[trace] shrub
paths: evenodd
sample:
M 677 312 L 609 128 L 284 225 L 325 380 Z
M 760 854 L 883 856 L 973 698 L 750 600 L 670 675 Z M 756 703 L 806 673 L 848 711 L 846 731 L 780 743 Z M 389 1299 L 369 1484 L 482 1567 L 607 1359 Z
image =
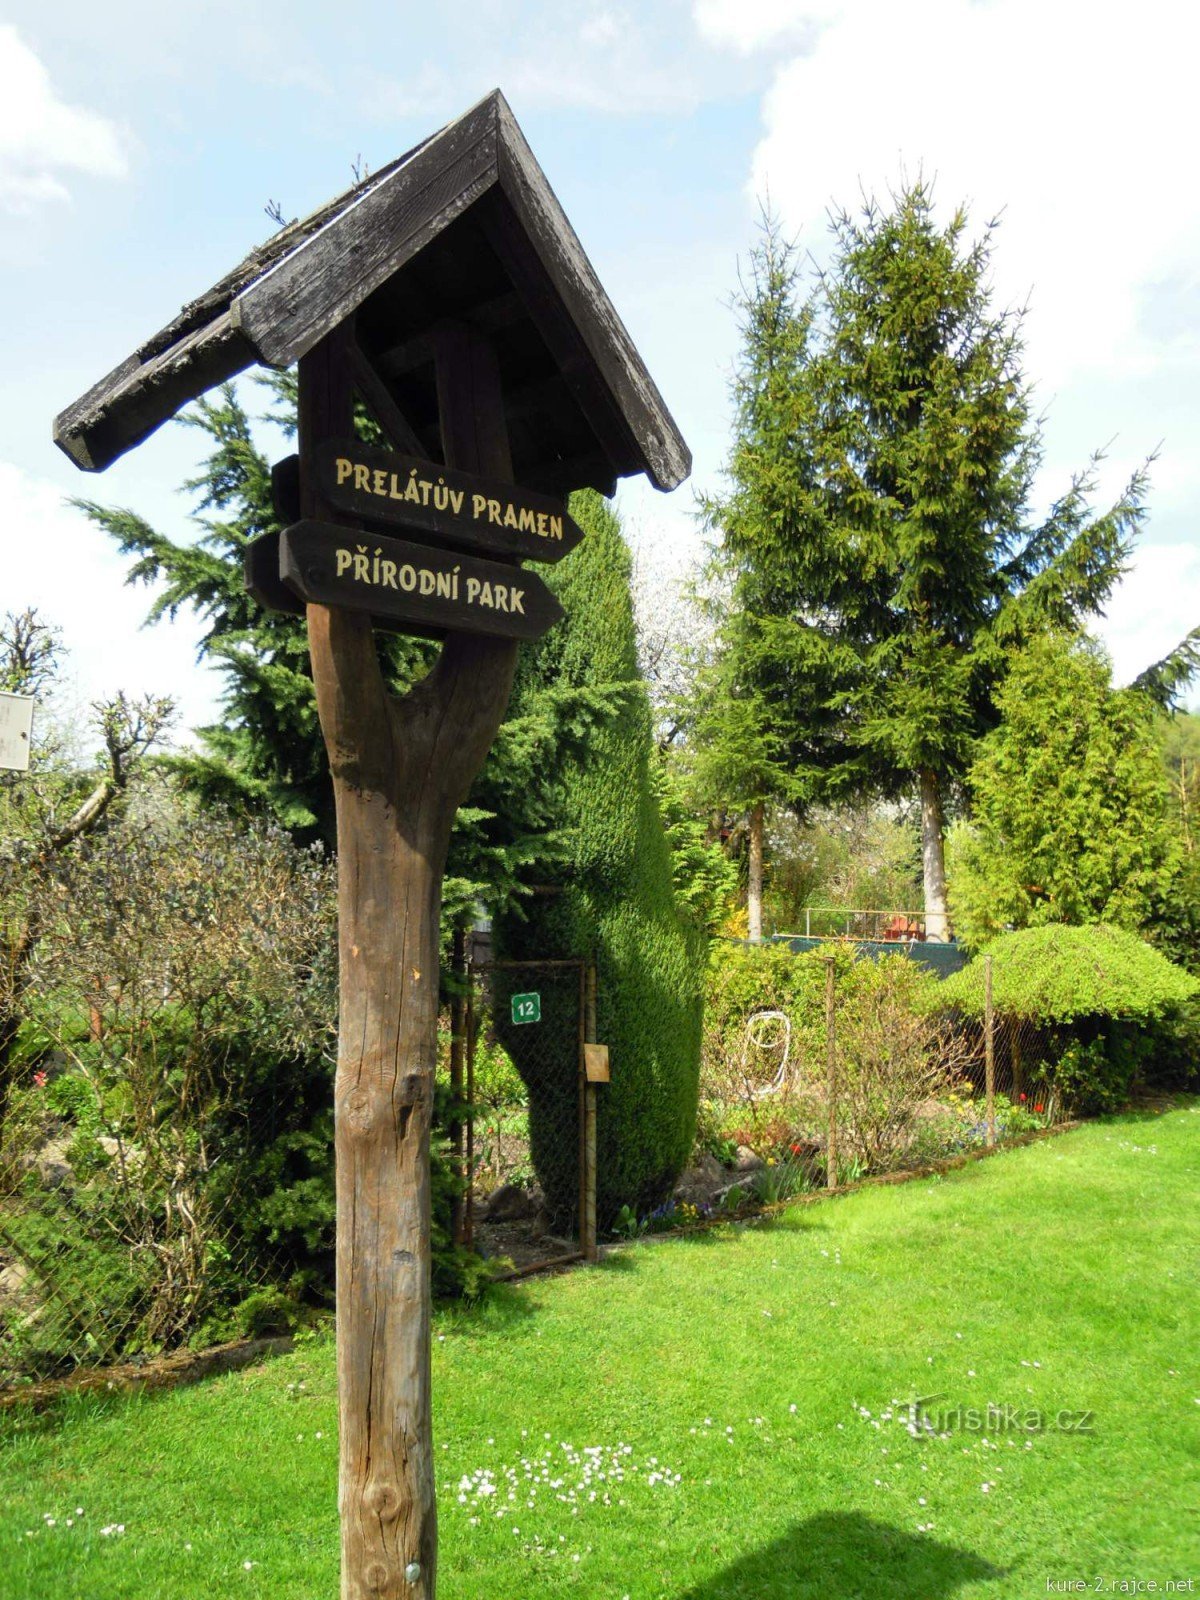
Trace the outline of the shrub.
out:
M 1082 1113 L 1114 1109 L 1123 1103 L 1136 1083 L 1156 1080 L 1161 1062 L 1164 1077 L 1180 1071 L 1183 1040 L 1191 1040 L 1200 981 L 1132 933 L 1103 925 L 1082 926 L 1052 925 L 1001 935 L 963 970 L 943 983 L 939 999 L 976 1018 L 984 1009 L 983 957 L 991 957 L 993 1003 L 997 1013 L 1037 1022 L 1046 1037 L 1044 1072 L 1065 1106 Z
M 1071 926 L 1060 924 L 1016 931 L 996 937 L 964 970 L 943 981 L 939 998 L 974 1016 L 982 1015 L 984 1003 L 982 974 L 984 955 L 991 958 L 993 1003 L 997 1011 L 1045 1023 L 1066 1023 L 1088 1015 L 1147 1021 L 1165 1017 L 1200 992 L 1200 983 L 1134 934 L 1102 924 Z
M 625 1204 L 641 1214 L 664 1200 L 691 1152 L 697 1111 L 702 936 L 678 908 L 672 886 L 672 859 L 651 784 L 652 725 L 649 704 L 637 669 L 628 554 L 616 518 L 598 495 L 575 496 L 571 509 L 588 536 L 554 571 L 552 581 L 568 615 L 526 663 L 517 698 L 548 681 L 614 690 L 615 709 L 564 778 L 556 820 L 569 837 L 569 860 L 524 918 L 507 913 L 494 928 L 497 953 L 503 957 L 593 956 L 598 967 L 598 1035 L 611 1048 L 612 1082 L 599 1094 L 597 1220 L 606 1228 Z M 562 983 L 543 991 L 542 1021 L 534 1027 L 512 1026 L 507 1019 L 512 984 L 497 978 L 497 1032 L 529 1089 L 531 1153 L 557 1227 L 570 1220 L 577 1202 L 574 1160 L 562 1160 L 563 1140 L 575 1126 L 576 999 Z
M 12 1365 L 40 1371 L 238 1333 L 256 1293 L 329 1301 L 333 1293 L 335 1207 L 332 1096 L 336 958 L 334 872 L 320 854 L 301 850 L 279 829 L 250 826 L 218 812 L 184 811 L 167 789 L 152 789 L 60 877 L 56 916 L 44 929 L 34 968 L 31 1026 L 56 1055 L 35 1089 L 18 1091 L 0 1133 L 0 1185 L 8 1184 L 0 1226 L 0 1249 L 29 1268 L 36 1315 L 0 1306 L 0 1341 Z M 475 1285 L 480 1263 L 452 1245 L 449 1214 L 457 1179 L 436 1136 L 433 1151 L 434 1285 L 444 1295 Z M 52 1137 L 70 1169 L 70 1180 L 52 1186 L 25 1171 Z M 449 1120 L 448 1096 L 439 1089 L 434 1128 Z
M 787 1151 L 793 1142 L 815 1134 L 823 1136 L 827 1121 L 826 983 L 829 960 L 834 964 L 839 1137 L 847 1160 L 856 1171 L 894 1166 L 913 1135 L 918 1113 L 928 1099 L 952 1091 L 968 1065 L 969 1048 L 937 1010 L 938 978 L 902 954 L 873 959 L 858 955 L 853 946 L 830 941 L 824 949 L 795 954 L 785 945 L 714 944 L 710 956 L 705 1022 L 702 1085 L 706 1100 L 723 1112 L 708 1111 L 705 1124 L 719 1121 L 724 1132 L 763 1153 Z M 788 1070 L 777 1092 L 763 1093 L 782 1060 L 782 1047 L 756 1065 L 754 1045 L 747 1040 L 747 1019 L 764 1010 L 782 1012 L 790 1028 Z
M 930 996 L 937 981 L 903 957 L 890 957 L 877 962 L 860 962 L 855 990 L 837 1010 L 837 1088 L 839 1145 L 869 1171 L 885 1170 L 907 1159 L 908 1146 L 923 1106 L 959 1086 L 971 1058 L 970 1047 L 948 1021 L 930 1012 Z

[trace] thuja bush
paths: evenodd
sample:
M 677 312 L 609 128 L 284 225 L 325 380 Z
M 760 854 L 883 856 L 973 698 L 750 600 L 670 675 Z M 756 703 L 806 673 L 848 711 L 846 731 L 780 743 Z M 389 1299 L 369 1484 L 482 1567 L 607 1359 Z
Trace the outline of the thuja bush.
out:
M 1132 932 L 1100 924 L 1077 926 L 1060 924 L 1020 930 L 997 937 L 962 971 L 943 984 L 940 999 L 977 1018 L 984 1010 L 984 959 L 990 958 L 993 1006 L 998 1014 L 1039 1024 L 1045 1058 L 1037 1067 L 1067 1108 L 1084 1114 L 1119 1107 L 1137 1085 L 1176 1084 L 1195 1072 L 1196 1007 L 1200 981 Z
M 598 971 L 598 1030 L 611 1052 L 612 1082 L 599 1096 L 597 1209 L 603 1227 L 626 1205 L 640 1215 L 666 1199 L 692 1147 L 697 1106 L 703 935 L 674 897 L 671 852 L 652 788 L 652 713 L 637 667 L 635 630 L 629 586 L 630 560 L 616 517 L 598 494 L 575 495 L 571 509 L 588 536 L 555 570 L 551 579 L 567 615 L 522 667 L 514 704 L 548 681 L 606 692 L 613 707 L 560 778 L 552 818 L 567 842 L 563 860 L 527 910 L 506 912 L 495 928 L 498 952 L 506 957 L 594 956 Z M 551 1210 L 562 1225 L 573 1216 L 577 1189 L 575 1159 L 561 1159 L 575 1129 L 577 1001 L 564 984 L 543 995 L 542 1021 L 533 1028 L 508 1025 L 508 992 L 498 983 L 497 1032 L 529 1089 L 531 1152 Z

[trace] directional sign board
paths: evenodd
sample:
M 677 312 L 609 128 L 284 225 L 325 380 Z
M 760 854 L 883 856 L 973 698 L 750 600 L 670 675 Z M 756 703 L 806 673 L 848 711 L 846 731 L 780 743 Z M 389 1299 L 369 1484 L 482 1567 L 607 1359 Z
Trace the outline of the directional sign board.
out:
M 511 996 L 511 1017 L 514 1024 L 535 1023 L 541 1021 L 540 993 L 536 992 L 522 993 Z
M 372 449 L 351 441 L 332 440 L 322 443 L 314 454 L 319 492 L 329 505 L 369 523 L 381 523 L 435 536 L 435 541 L 493 554 L 549 562 L 560 560 L 583 539 L 583 532 L 554 497 L 446 468 L 409 456 Z
M 34 697 L 0 692 L 0 769 L 24 771 L 30 766 L 31 734 Z
M 564 616 L 562 608 L 538 576 L 514 565 L 480 559 L 308 519 L 285 530 L 280 539 L 280 575 L 289 588 L 304 601 L 367 611 L 378 617 L 427 629 L 486 634 L 517 639 L 537 639 Z

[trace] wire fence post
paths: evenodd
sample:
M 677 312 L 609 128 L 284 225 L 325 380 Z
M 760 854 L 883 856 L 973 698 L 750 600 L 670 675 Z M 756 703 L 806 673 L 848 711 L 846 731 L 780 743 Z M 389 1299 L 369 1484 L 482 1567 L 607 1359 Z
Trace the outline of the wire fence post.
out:
M 462 1187 L 454 1196 L 452 1204 L 452 1236 L 455 1244 L 460 1245 L 466 1241 L 466 1206 L 469 1181 L 464 1148 L 464 1124 L 460 1113 L 465 1093 L 464 1068 L 466 1049 L 466 938 L 464 929 L 456 928 L 453 935 L 452 970 L 450 1082 L 454 1108 L 449 1134 L 455 1175 Z
M 466 1067 L 465 1089 L 467 1105 L 465 1140 L 466 1191 L 464 1197 L 463 1224 L 463 1242 L 469 1249 L 474 1246 L 475 1206 L 475 1069 L 476 1047 L 475 974 L 471 958 L 466 956 L 463 969 L 464 989 L 462 1020 Z
M 585 1113 L 584 1168 L 584 1206 L 580 1224 L 580 1249 L 586 1261 L 595 1262 L 598 1258 L 596 1202 L 597 1190 L 597 1085 L 589 1079 L 585 1069 L 584 1078 Z M 595 963 L 589 960 L 586 970 L 586 1043 L 597 1043 L 597 975 Z
M 835 1008 L 836 986 L 835 962 L 833 957 L 826 957 L 825 1016 L 826 1032 L 828 1121 L 826 1157 L 827 1188 L 832 1191 L 837 1188 L 837 1094 Z
M 985 1057 L 986 1131 L 986 1144 L 989 1148 L 994 1146 L 996 1141 L 995 1097 L 995 1061 L 994 1042 L 995 1024 L 992 985 L 992 956 L 984 955 L 984 1035 Z

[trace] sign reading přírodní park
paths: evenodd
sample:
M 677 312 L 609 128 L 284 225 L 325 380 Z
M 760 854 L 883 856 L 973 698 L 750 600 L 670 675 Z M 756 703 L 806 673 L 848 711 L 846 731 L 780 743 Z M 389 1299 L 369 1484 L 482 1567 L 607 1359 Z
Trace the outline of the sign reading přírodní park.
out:
M 367 611 L 374 616 L 429 629 L 487 634 L 506 638 L 536 639 L 563 616 L 562 608 L 537 575 L 513 565 L 376 535 L 365 538 L 361 531 L 307 519 L 284 531 L 280 543 L 280 569 L 283 582 L 305 601 Z

